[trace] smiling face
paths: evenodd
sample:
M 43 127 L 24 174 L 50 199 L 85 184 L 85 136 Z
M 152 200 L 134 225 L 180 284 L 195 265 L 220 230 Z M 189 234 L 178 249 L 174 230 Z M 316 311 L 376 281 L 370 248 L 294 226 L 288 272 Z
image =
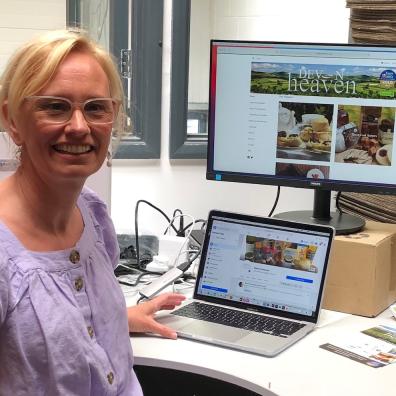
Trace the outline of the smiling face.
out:
M 39 116 L 35 110 L 34 101 L 25 100 L 9 126 L 9 131 L 15 143 L 22 148 L 21 157 L 21 170 L 28 176 L 37 176 L 44 180 L 74 180 L 83 183 L 87 177 L 96 172 L 105 160 L 111 136 L 112 124 L 88 124 L 79 108 L 75 108 L 69 121 L 63 124 L 54 124 Z M 95 58 L 89 53 L 76 51 L 69 54 L 60 65 L 54 77 L 37 95 L 63 97 L 73 102 L 83 102 L 92 98 L 106 98 L 110 97 L 109 83 L 106 74 Z

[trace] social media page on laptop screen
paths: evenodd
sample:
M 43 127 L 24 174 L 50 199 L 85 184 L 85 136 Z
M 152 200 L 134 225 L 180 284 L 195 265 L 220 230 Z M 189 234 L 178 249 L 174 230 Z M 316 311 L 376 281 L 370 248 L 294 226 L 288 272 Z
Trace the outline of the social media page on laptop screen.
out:
M 327 234 L 323 233 L 291 229 L 254 223 L 239 223 L 215 219 L 212 226 L 203 272 L 200 279 L 197 292 L 201 295 L 247 303 L 270 308 L 308 316 L 313 315 L 316 309 L 326 257 L 329 238 Z

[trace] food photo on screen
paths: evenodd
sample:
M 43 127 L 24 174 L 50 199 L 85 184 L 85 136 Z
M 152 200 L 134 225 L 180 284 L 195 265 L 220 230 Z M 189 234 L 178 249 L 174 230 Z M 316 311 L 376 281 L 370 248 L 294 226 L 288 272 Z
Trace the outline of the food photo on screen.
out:
M 279 102 L 277 132 L 277 157 L 282 158 L 304 160 L 329 162 L 332 142 L 332 126 L 331 121 L 333 117 L 334 104 L 310 103 L 284 102 Z
M 317 246 L 272 239 L 258 237 L 246 234 L 245 245 L 241 255 L 241 259 L 253 262 L 259 264 L 264 264 L 304 271 L 313 272 L 318 272 L 317 268 L 313 263 L 314 257 L 317 250 Z
M 350 164 L 392 166 L 392 156 L 395 116 L 395 108 L 391 107 L 360 106 L 354 105 L 341 105 L 338 106 L 335 154 L 335 162 Z
M 276 176 L 292 177 L 296 177 L 316 179 L 329 179 L 330 166 L 314 165 L 301 164 L 287 163 L 277 162 L 276 167 Z

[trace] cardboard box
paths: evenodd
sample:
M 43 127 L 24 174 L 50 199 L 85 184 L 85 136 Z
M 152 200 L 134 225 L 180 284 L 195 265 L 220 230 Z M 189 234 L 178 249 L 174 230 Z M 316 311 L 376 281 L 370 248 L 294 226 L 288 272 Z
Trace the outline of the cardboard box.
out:
M 371 317 L 376 316 L 390 305 L 396 301 L 396 225 L 368 221 L 364 230 L 359 233 L 345 236 L 336 236 L 331 259 L 329 265 L 322 308 Z

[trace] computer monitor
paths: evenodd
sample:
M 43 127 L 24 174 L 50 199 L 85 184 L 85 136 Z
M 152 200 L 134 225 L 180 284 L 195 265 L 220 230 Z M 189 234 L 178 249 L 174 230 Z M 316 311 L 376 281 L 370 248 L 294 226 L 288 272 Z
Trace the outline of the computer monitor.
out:
M 332 224 L 340 235 L 356 231 L 364 225 L 364 219 L 346 214 L 330 213 L 331 190 L 389 194 L 396 194 L 396 158 L 392 161 L 395 117 L 396 47 L 339 44 L 264 42 L 211 40 L 211 49 L 207 173 L 207 179 L 213 180 L 286 186 L 315 189 L 314 210 L 289 212 L 283 215 L 293 220 Z

